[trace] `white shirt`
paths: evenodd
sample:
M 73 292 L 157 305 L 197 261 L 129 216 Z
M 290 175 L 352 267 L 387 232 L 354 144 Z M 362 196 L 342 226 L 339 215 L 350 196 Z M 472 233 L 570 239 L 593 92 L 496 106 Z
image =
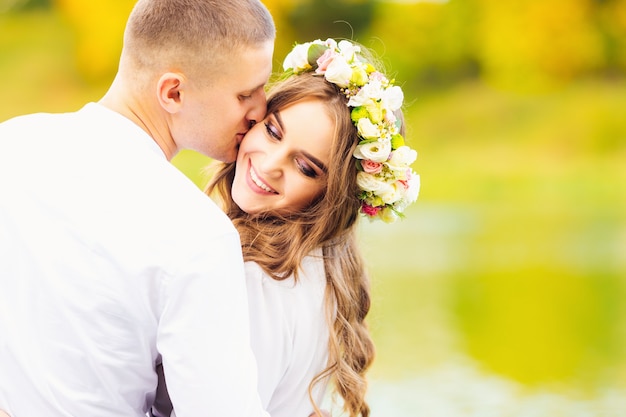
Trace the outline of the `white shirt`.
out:
M 251 327 L 251 340 L 254 353 L 257 359 L 259 372 L 259 390 L 264 408 L 274 417 L 307 417 L 314 411 L 308 396 L 308 387 L 313 378 L 326 368 L 328 359 L 328 349 L 329 329 L 325 319 L 324 295 L 326 283 L 323 260 L 320 250 L 303 260 L 297 285 L 292 277 L 282 281 L 276 281 L 266 275 L 256 263 L 249 262 L 245 264 L 249 303 Z M 328 381 L 324 380 L 314 388 L 313 397 L 320 409 Z
M 154 365 L 162 357 L 170 394 L 179 417 L 209 414 L 220 416 L 258 416 L 263 414 L 256 388 L 256 367 L 249 345 L 248 313 L 243 267 L 238 236 L 230 221 L 197 187 L 168 162 L 153 140 L 140 128 L 122 116 L 92 102 L 78 112 L 55 115 L 41 114 L 19 117 L 0 124 L 0 406 L 14 417 L 98 416 L 125 417 L 143 416 L 153 401 L 156 384 Z

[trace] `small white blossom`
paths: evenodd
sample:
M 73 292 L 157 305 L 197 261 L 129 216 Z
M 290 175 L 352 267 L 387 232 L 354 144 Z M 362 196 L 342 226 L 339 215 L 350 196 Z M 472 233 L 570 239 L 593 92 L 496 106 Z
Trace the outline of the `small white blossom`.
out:
M 332 38 L 327 38 L 325 42 L 322 42 L 318 40 L 320 43 L 328 47 L 329 49 L 336 50 L 338 49 L 337 42 Z
M 380 100 L 383 94 L 382 86 L 380 82 L 375 80 L 373 81 L 371 80 L 361 88 L 354 96 L 350 97 L 348 104 L 350 106 L 357 107 L 365 105 L 367 103 Z
M 341 55 L 345 57 L 347 61 L 351 61 L 355 59 L 355 55 L 361 51 L 361 48 L 357 45 L 353 44 L 353 43 L 346 40 L 342 40 L 337 45 Z

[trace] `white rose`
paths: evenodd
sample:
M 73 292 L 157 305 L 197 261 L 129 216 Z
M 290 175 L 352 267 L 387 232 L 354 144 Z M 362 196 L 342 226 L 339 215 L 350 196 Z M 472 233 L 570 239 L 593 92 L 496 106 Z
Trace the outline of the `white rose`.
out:
M 417 156 L 417 152 L 413 149 L 405 145 L 401 146 L 394 151 L 393 152 L 389 162 L 390 165 L 398 166 L 403 166 L 405 167 L 411 165 L 416 160 Z
M 285 70 L 292 69 L 296 72 L 302 71 L 311 68 L 311 66 L 308 61 L 308 53 L 309 49 L 312 44 L 323 44 L 321 41 L 317 40 L 313 42 L 309 42 L 301 44 L 297 44 L 292 50 L 286 57 L 283 63 L 283 69 Z
M 420 182 L 420 176 L 414 172 L 411 172 L 411 177 L 409 181 L 409 187 L 405 195 L 405 199 L 409 202 L 407 203 L 412 203 L 416 201 L 419 195 L 420 187 L 421 183 Z
M 397 86 L 393 86 L 386 89 L 382 92 L 380 96 L 382 99 L 385 107 L 392 111 L 400 109 L 402 105 L 404 96 L 403 97 L 403 92 L 401 88 Z
M 362 159 L 369 160 L 375 162 L 384 162 L 388 160 L 389 154 L 391 150 L 391 143 L 386 140 L 381 140 L 362 144 L 357 146 L 354 152 L 354 156 L 358 159 Z
M 375 139 L 379 138 L 381 132 L 380 131 L 377 125 L 373 124 L 369 118 L 360 118 L 357 122 L 356 126 L 359 133 L 363 138 L 368 139 Z
M 408 182 L 409 186 L 407 190 L 405 190 L 403 198 L 397 202 L 393 205 L 395 209 L 399 212 L 403 212 L 408 206 L 417 200 L 419 194 L 420 188 L 420 177 L 412 171 L 411 176 Z
M 349 83 L 352 76 L 352 68 L 345 60 L 342 56 L 337 56 L 328 66 L 325 73 L 325 77 L 328 81 L 337 85 L 344 88 L 349 86 Z
M 357 173 L 357 184 L 362 190 L 372 192 L 378 195 L 388 192 L 391 185 L 385 182 L 378 179 L 373 175 L 362 171 Z
M 403 186 L 399 186 L 398 184 L 394 183 L 387 188 L 382 191 L 379 195 L 385 204 L 393 204 L 402 199 L 404 192 Z

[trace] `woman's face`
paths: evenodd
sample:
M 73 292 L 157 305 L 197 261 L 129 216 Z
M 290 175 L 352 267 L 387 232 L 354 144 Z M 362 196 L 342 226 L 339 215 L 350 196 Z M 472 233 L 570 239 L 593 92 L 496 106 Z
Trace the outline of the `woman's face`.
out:
M 297 102 L 266 117 L 263 121 L 256 124 L 245 136 L 240 146 L 232 189 L 233 200 L 244 211 L 251 214 L 267 211 L 291 213 L 301 210 L 322 193 L 327 181 L 327 168 L 335 125 L 321 100 L 311 99 Z

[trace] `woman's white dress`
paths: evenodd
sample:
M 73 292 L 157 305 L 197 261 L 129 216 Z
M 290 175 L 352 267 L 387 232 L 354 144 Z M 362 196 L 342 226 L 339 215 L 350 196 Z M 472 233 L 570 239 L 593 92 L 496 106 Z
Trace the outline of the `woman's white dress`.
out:
M 313 411 L 308 395 L 308 386 L 312 379 L 326 367 L 328 355 L 328 326 L 325 320 L 324 295 L 326 281 L 323 262 L 320 250 L 304 259 L 296 284 L 292 277 L 282 281 L 276 281 L 266 275 L 257 264 L 250 262 L 245 263 L 249 305 L 252 348 L 257 360 L 258 368 L 258 387 L 263 405 L 272 417 L 308 417 Z M 327 380 L 313 391 L 313 397 L 319 406 L 323 398 Z

